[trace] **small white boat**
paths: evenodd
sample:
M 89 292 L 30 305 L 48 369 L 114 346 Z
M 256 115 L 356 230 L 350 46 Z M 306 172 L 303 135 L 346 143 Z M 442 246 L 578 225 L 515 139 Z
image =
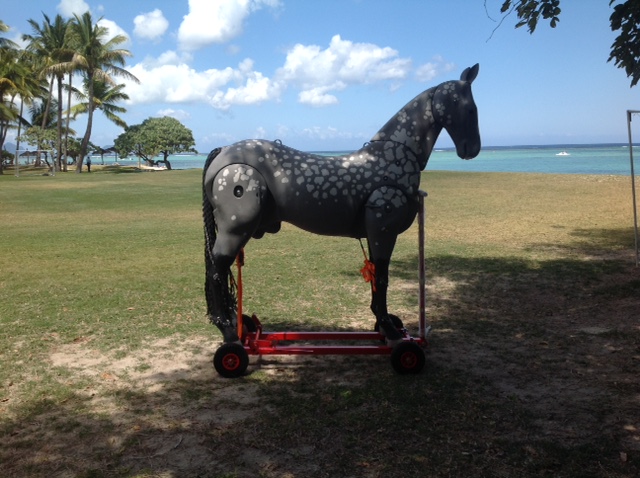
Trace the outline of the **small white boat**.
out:
M 557 152 L 556 156 L 570 156 L 570 153 L 566 152 L 567 151 L 563 151 L 558 153 Z

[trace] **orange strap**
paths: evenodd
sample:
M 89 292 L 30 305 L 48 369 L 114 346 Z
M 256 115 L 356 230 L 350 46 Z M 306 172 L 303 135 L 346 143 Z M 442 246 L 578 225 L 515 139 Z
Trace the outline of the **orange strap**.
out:
M 364 266 L 360 270 L 360 272 L 364 278 L 365 282 L 371 283 L 372 291 L 376 293 L 375 268 L 375 264 L 368 259 L 363 245 L 360 239 L 360 244 L 363 252 L 364 258 Z

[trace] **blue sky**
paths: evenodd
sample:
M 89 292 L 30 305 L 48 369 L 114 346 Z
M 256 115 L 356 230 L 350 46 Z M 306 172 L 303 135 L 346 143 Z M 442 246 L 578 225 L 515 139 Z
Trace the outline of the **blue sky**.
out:
M 630 87 L 625 72 L 606 62 L 614 35 L 609 28 L 609 0 L 563 1 L 560 22 L 555 30 L 542 23 L 532 36 L 524 29 L 514 29 L 515 15 L 509 16 L 495 33 L 501 0 L 164 0 L 109 1 L 73 0 L 32 0 L 4 3 L 0 18 L 13 29 L 5 36 L 17 42 L 22 34 L 31 32 L 27 19 L 43 22 L 43 12 L 52 18 L 59 13 L 65 17 L 88 10 L 112 32 L 125 34 L 130 40 L 123 46 L 133 53 L 126 67 L 141 80 L 140 85 L 127 83 L 127 113 L 122 116 L 131 125 L 153 116 L 172 115 L 193 131 L 197 149 L 202 152 L 245 138 L 281 139 L 285 143 L 305 151 L 357 149 L 409 100 L 422 91 L 441 82 L 458 78 L 464 68 L 480 62 L 480 73 L 473 86 L 484 145 L 504 145 L 626 142 L 626 109 L 640 109 L 640 89 Z M 123 131 L 97 113 L 91 139 L 97 145 L 108 146 Z M 445 131 L 437 143 L 439 147 L 453 146 Z M 80 135 L 85 129 L 81 120 L 73 125 Z

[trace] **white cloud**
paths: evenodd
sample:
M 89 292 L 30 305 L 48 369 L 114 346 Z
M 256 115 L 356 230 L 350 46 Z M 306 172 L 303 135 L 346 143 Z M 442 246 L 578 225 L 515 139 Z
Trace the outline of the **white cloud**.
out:
M 118 35 L 126 37 L 127 41 L 119 45 L 118 44 L 118 48 L 128 48 L 130 44 L 130 38 L 126 31 L 116 24 L 114 21 L 102 18 L 97 23 L 98 25 L 107 29 L 106 39 L 108 40 Z
M 134 34 L 138 37 L 154 41 L 160 39 L 168 29 L 169 23 L 167 19 L 164 16 L 161 10 L 156 9 L 151 12 L 138 15 L 134 19 Z
M 228 133 L 211 133 L 201 138 L 202 144 L 223 145 L 232 143 L 238 140 L 234 136 Z
M 74 14 L 80 16 L 85 13 L 90 11 L 90 6 L 83 0 L 61 0 L 57 7 L 58 10 L 61 16 L 68 18 L 73 16 Z M 98 25 L 107 29 L 106 39 L 108 40 L 118 35 L 122 35 L 127 38 L 127 42 L 120 44 L 119 48 L 128 48 L 130 44 L 130 38 L 127 32 L 119 26 L 113 21 L 102 18 L 97 21 Z M 100 6 L 99 10 L 103 9 Z
M 455 70 L 455 64 L 451 62 L 447 62 L 440 56 L 434 56 L 433 62 L 429 62 L 418 67 L 415 74 L 418 81 L 427 82 L 443 74 Z
M 329 126 L 324 127 L 314 126 L 315 127 L 305 128 L 300 132 L 300 136 L 310 139 L 319 140 L 344 139 L 359 139 L 369 137 L 364 135 L 341 130 L 337 128 Z
M 157 57 L 147 56 L 138 66 L 141 68 L 148 70 L 165 65 L 169 65 L 178 66 L 184 64 L 188 64 L 194 59 L 190 53 L 181 53 L 171 50 L 167 50 Z
M 250 59 L 243 60 L 235 67 L 199 71 L 189 66 L 194 53 L 168 50 L 156 58 L 148 57 L 128 70 L 140 80 L 140 84 L 127 83 L 127 93 L 130 97 L 129 104 L 158 102 L 175 104 L 180 103 L 199 102 L 208 104 L 221 111 L 228 111 L 233 105 L 249 105 L 279 100 L 283 92 L 290 87 L 298 90 L 298 102 L 320 108 L 338 103 L 337 93 L 353 85 L 388 82 L 390 88 L 396 87 L 412 70 L 411 58 L 401 58 L 396 50 L 367 43 L 353 43 L 335 35 L 325 50 L 315 45 L 296 45 L 287 54 L 282 67 L 277 69 L 271 77 L 254 69 L 254 62 Z M 449 64 L 442 62 L 444 68 Z
M 265 128 L 261 126 L 259 126 L 255 131 L 252 137 L 254 139 L 259 139 L 266 138 L 267 136 L 267 132 Z
M 199 72 L 190 67 L 185 63 L 174 64 L 168 63 L 151 66 L 149 60 L 135 65 L 128 70 L 140 80 L 140 84 L 128 82 L 126 88 L 130 104 L 158 102 L 174 103 L 205 102 L 220 110 L 228 110 L 231 106 L 255 104 L 280 97 L 280 86 L 261 73 L 253 70 L 253 62 L 247 59 L 240 63 L 237 68 L 211 69 Z M 168 51 L 166 57 L 173 57 Z
M 338 100 L 336 96 L 326 93 L 327 88 L 323 87 L 319 87 L 317 88 L 313 88 L 301 91 L 298 95 L 299 102 L 305 104 L 318 107 L 321 106 L 325 106 L 338 103 Z
M 318 46 L 297 44 L 288 52 L 284 66 L 278 70 L 277 77 L 283 81 L 299 85 L 302 90 L 298 97 L 301 102 L 317 106 L 337 103 L 337 98 L 327 92 L 341 90 L 352 84 L 368 84 L 381 81 L 405 79 L 413 64 L 409 58 L 400 58 L 397 51 L 389 47 L 380 47 L 374 44 L 364 43 L 354 43 L 335 35 L 327 48 L 323 50 Z
M 180 121 L 188 120 L 191 116 L 187 111 L 183 110 L 176 110 L 169 108 L 166 109 L 162 109 L 157 112 L 157 116 L 162 117 L 167 116 L 172 117 Z
M 178 39 L 181 50 L 192 51 L 214 43 L 223 43 L 228 41 L 242 33 L 244 21 L 251 13 L 260 9 L 264 6 L 274 8 L 281 5 L 280 0 L 189 0 L 189 14 L 184 16 L 178 32 Z
M 89 5 L 83 0 L 61 0 L 57 7 L 57 9 L 62 16 L 67 18 L 71 17 L 75 14 L 79 15 L 79 16 L 90 10 Z

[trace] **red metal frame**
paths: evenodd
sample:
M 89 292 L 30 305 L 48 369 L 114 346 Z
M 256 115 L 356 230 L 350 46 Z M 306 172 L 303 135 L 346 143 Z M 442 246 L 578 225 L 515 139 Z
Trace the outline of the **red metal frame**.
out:
M 378 332 L 353 332 L 349 331 L 339 332 L 316 332 L 302 331 L 268 332 L 264 331 L 262 325 L 254 314 L 251 319 L 256 332 L 245 332 L 242 308 L 242 274 L 243 258 L 241 253 L 236 261 L 238 270 L 238 318 L 238 334 L 246 351 L 250 355 L 391 355 L 393 348 L 384 343 L 384 336 Z M 418 214 L 419 234 L 419 286 L 420 290 L 419 307 L 419 337 L 414 337 L 403 331 L 404 335 L 403 340 L 415 342 L 422 347 L 428 347 L 427 336 L 430 330 L 426 320 L 426 290 L 424 244 L 425 236 L 424 232 L 425 226 L 424 199 L 427 193 L 419 190 L 419 210 Z M 367 345 L 339 344 L 308 344 L 298 345 L 289 343 L 294 341 L 315 342 L 350 342 L 367 341 L 372 343 Z

